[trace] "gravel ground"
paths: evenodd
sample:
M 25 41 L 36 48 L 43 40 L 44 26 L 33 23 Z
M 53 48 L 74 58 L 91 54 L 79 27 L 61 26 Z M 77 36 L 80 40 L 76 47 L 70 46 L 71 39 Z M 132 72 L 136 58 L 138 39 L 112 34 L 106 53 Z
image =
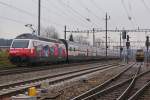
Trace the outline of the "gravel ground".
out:
M 137 100 L 150 100 L 150 87 L 148 87 L 148 88 L 144 90 L 142 95 L 140 97 L 139 96 Z M 145 65 L 144 70 L 150 70 L 150 65 L 148 66 Z
M 103 82 L 117 74 L 121 71 L 127 67 L 118 67 L 116 68 L 110 69 L 96 72 L 91 74 L 82 76 L 82 77 L 70 80 L 66 82 L 67 81 L 58 84 L 52 85 L 49 87 L 49 93 L 47 95 L 48 98 L 52 98 L 54 99 L 53 100 L 68 100 L 84 92 L 85 91 L 86 91 L 98 85 L 103 83 Z M 55 99 L 53 98 L 55 97 L 56 97 Z M 51 99 L 46 99 L 49 100 Z
M 0 84 L 3 84 L 9 82 L 21 80 L 25 80 L 39 76 L 41 76 L 49 74 L 53 75 L 56 74 L 64 72 L 71 71 L 79 70 L 79 68 L 82 69 L 86 68 L 90 68 L 92 66 L 92 64 L 90 64 L 91 66 L 87 65 L 80 65 L 80 68 L 79 65 L 77 66 L 68 67 L 60 68 L 45 70 L 33 72 L 24 73 L 20 74 L 10 75 L 4 76 L 0 76 Z M 95 63 L 97 64 L 93 64 L 95 65 L 101 65 L 101 63 Z
M 148 87 L 145 91 L 144 89 L 144 94 L 140 96 L 137 100 L 150 100 L 150 87 Z

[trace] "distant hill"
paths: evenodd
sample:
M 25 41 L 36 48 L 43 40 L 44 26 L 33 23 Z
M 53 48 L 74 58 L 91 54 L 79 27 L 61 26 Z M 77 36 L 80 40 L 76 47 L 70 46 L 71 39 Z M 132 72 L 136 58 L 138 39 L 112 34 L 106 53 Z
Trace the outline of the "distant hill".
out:
M 12 39 L 6 39 L 0 38 L 0 46 L 10 46 L 12 41 Z

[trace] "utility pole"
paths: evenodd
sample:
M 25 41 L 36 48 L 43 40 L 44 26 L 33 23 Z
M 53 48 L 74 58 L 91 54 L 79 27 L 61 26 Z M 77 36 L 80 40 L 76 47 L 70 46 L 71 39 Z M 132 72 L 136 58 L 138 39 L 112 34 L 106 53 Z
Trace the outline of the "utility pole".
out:
M 38 34 L 40 37 L 40 28 L 41 24 L 40 26 L 41 22 L 41 0 L 38 0 Z
M 128 55 L 129 57 L 129 48 L 130 46 L 129 35 L 127 35 L 127 40 L 126 44 L 127 50 L 127 65 L 128 63 L 129 59 Z
M 126 61 L 126 56 L 125 52 L 126 48 L 125 49 L 126 45 L 126 34 L 127 34 L 126 30 L 123 30 L 122 33 L 123 45 L 123 58 L 125 63 Z
M 66 24 L 64 27 L 64 38 L 66 41 L 66 34 L 67 30 L 66 29 Z
M 108 19 L 107 12 L 106 14 L 106 19 L 105 17 L 106 25 L 106 59 L 107 57 L 107 47 L 108 49 L 107 40 L 107 23 L 108 25 L 107 21 L 110 19 L 110 15 Z
M 95 46 L 95 29 L 93 27 L 93 46 Z

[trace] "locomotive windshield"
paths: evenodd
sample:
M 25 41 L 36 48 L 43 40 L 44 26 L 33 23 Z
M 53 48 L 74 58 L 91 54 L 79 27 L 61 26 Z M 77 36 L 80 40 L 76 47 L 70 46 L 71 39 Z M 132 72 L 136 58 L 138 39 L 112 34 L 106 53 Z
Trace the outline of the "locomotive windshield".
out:
M 28 48 L 29 42 L 29 40 L 14 40 L 12 46 L 12 48 Z

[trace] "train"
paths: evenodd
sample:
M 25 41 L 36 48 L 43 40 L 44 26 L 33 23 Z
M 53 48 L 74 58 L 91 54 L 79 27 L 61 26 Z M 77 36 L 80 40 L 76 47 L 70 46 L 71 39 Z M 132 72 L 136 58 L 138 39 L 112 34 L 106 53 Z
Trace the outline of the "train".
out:
M 22 65 L 34 64 L 41 63 L 51 63 L 66 62 L 81 61 L 96 60 L 101 59 L 105 59 L 105 49 L 103 48 L 93 46 L 85 44 L 82 44 L 78 42 L 74 42 L 62 39 L 52 39 L 43 37 L 28 33 L 24 33 L 20 35 L 18 35 L 15 39 L 14 38 L 10 47 L 9 54 L 9 58 L 10 62 L 14 64 L 19 66 Z M 114 53 L 109 53 L 110 52 L 112 52 L 112 50 L 108 50 L 108 55 L 107 59 L 116 58 L 116 60 L 119 56 L 119 51 L 117 50 L 113 50 L 113 52 Z
M 144 53 L 143 49 L 138 49 L 136 52 L 136 61 L 139 62 L 143 62 L 144 60 Z

